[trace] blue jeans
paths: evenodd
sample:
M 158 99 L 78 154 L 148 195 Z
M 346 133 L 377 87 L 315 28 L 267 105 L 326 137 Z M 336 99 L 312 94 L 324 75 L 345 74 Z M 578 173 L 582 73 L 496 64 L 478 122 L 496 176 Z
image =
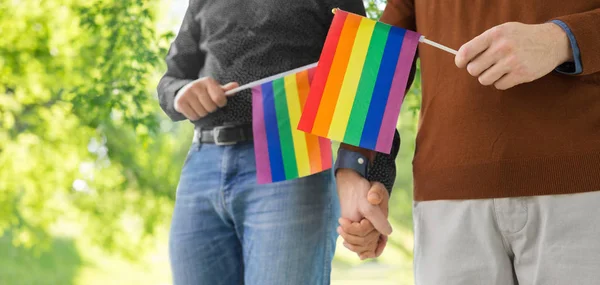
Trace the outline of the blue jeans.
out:
M 175 285 L 234 285 L 238 284 L 263 285 L 329 284 L 331 267 L 337 235 L 335 231 L 339 214 L 339 205 L 331 170 L 300 179 L 265 185 L 256 185 L 255 155 L 252 142 L 231 146 L 200 145 L 193 144 L 184 165 L 177 191 L 175 208 L 170 233 L 170 258 Z

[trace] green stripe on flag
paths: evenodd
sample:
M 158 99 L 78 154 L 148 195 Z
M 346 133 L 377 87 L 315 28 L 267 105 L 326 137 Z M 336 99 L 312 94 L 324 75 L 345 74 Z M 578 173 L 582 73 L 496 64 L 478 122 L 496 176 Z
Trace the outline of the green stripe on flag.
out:
M 286 96 L 284 78 L 273 81 L 274 98 L 276 111 L 277 122 L 279 130 L 282 155 L 286 179 L 293 179 L 298 177 L 298 169 L 296 159 L 296 153 L 294 147 L 291 125 Z
M 378 21 L 374 29 L 371 39 L 368 52 L 365 61 L 360 80 L 347 127 L 344 138 L 344 142 L 353 145 L 359 145 L 371 101 L 381 62 L 384 52 L 388 36 L 391 27 Z

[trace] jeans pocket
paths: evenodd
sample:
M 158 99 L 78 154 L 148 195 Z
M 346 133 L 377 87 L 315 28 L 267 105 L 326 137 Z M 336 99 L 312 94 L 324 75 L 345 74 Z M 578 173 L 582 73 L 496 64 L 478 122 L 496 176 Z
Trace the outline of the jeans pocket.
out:
M 199 152 L 202 146 L 203 145 L 197 142 L 193 142 L 195 143 L 192 143 L 184 161 L 183 167 L 185 168 L 185 167 L 189 162 L 195 153 Z

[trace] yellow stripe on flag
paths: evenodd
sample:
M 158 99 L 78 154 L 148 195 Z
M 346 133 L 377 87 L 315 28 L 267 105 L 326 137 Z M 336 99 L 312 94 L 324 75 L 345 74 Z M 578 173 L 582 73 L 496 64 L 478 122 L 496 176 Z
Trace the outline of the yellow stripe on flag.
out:
M 345 134 L 360 80 L 372 35 L 376 22 L 367 18 L 363 18 L 358 29 L 345 75 L 329 131 L 329 138 L 336 141 L 343 141 Z
M 299 177 L 307 176 L 311 174 L 310 166 L 305 134 L 297 129 L 301 115 L 300 99 L 299 96 L 296 76 L 295 74 L 284 77 L 285 90 L 288 106 L 290 121 L 292 128 L 292 134 L 298 170 Z

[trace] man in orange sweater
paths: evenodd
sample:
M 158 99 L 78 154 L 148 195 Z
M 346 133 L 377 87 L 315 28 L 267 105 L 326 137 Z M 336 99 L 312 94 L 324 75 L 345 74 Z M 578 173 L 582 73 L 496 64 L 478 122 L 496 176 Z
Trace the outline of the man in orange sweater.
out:
M 423 91 L 422 108 L 414 162 L 414 182 L 415 280 L 418 285 L 487 284 L 598 284 L 600 275 L 600 124 L 600 0 L 561 1 L 501 0 L 491 1 L 389 0 L 381 21 L 419 32 L 433 40 L 460 49 L 456 57 L 427 46 L 421 46 L 418 51 L 422 69 Z M 341 236 L 350 237 L 361 229 L 344 227 Z M 350 248 L 358 248 L 363 240 L 353 238 Z

